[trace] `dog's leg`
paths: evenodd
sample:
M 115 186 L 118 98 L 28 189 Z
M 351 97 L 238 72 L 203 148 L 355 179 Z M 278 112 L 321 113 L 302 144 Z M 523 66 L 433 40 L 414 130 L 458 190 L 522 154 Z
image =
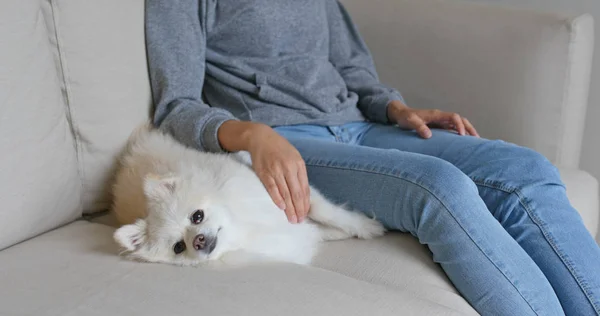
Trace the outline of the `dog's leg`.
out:
M 353 237 L 352 235 L 338 228 L 322 225 L 324 224 L 317 224 L 318 226 L 318 230 L 320 235 L 321 241 L 331 241 L 342 240 L 347 239 Z
M 376 220 L 372 219 L 361 213 L 348 211 L 342 207 L 335 205 L 327 200 L 315 189 L 311 187 L 311 207 L 308 215 L 310 219 L 333 230 L 323 233 L 326 236 L 338 237 L 329 239 L 322 238 L 326 240 L 337 239 L 342 239 L 352 237 L 357 237 L 363 239 L 368 239 L 380 236 L 384 234 L 385 230 L 382 224 Z M 345 234 L 345 238 L 334 232 L 338 230 Z

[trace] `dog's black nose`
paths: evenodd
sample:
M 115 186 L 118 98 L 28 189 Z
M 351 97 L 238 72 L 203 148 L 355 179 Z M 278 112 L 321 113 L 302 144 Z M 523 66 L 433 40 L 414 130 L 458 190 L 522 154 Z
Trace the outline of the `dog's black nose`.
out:
M 204 235 L 202 234 L 196 235 L 193 241 L 193 245 L 194 249 L 199 250 L 203 249 L 205 247 L 206 243 L 206 239 Z

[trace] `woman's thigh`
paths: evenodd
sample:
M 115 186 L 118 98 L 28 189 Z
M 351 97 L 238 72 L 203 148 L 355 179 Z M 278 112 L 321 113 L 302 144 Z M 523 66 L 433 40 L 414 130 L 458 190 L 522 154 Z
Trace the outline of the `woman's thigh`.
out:
M 461 136 L 453 132 L 433 129 L 433 136 L 429 139 L 423 139 L 414 132 L 400 129 L 394 126 L 375 124 L 371 124 L 357 142 L 361 145 L 375 148 L 390 149 L 395 149 L 406 152 L 418 153 L 442 159 L 453 164 L 477 183 L 501 183 L 505 186 L 518 187 L 534 182 L 543 181 L 558 185 L 562 185 L 558 171 L 544 156 L 530 149 L 500 140 L 491 140 L 469 136 Z
M 432 251 L 434 260 L 439 263 L 459 290 L 482 313 L 518 311 L 520 315 L 560 313 L 560 306 L 547 280 L 531 259 L 490 213 L 479 196 L 476 185 L 462 172 L 450 163 L 435 157 L 392 149 L 383 149 L 343 144 L 327 138 L 310 137 L 288 132 L 282 132 L 300 152 L 305 160 L 311 185 L 335 202 L 345 204 L 350 208 L 374 216 L 390 229 L 408 232 L 415 236 Z M 496 284 L 493 289 L 488 284 Z
M 308 177 L 311 184 L 337 203 L 343 203 L 352 208 L 377 217 L 389 228 L 417 234 L 419 226 L 418 220 L 412 217 L 411 210 L 421 210 L 429 203 L 430 196 L 436 196 L 446 203 L 459 202 L 455 193 L 455 187 L 462 187 L 461 191 L 476 203 L 481 202 L 475 185 L 470 179 L 454 166 L 440 159 L 415 153 L 403 152 L 393 149 L 380 149 L 346 144 L 328 140 L 300 137 L 289 137 L 290 142 L 299 150 L 307 166 Z M 479 206 L 481 215 L 485 213 L 485 206 L 482 202 Z M 423 196 L 424 200 L 416 199 L 417 194 Z

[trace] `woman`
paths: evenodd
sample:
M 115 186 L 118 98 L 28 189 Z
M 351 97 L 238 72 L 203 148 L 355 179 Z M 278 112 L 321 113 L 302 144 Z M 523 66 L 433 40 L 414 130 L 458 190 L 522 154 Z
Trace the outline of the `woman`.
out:
M 294 223 L 304 220 L 308 211 L 308 181 L 335 201 L 347 203 L 355 209 L 372 211 L 389 229 L 411 233 L 427 246 L 462 295 L 482 314 L 521 315 L 587 315 L 600 313 L 600 249 L 583 226 L 581 218 L 568 201 L 557 170 L 539 153 L 504 142 L 481 139 L 469 121 L 458 114 L 408 108 L 398 91 L 380 84 L 369 52 L 344 8 L 335 0 L 147 0 L 146 27 L 148 58 L 155 105 L 154 124 L 185 144 L 199 150 L 214 152 L 250 151 L 255 170 L 273 199 Z

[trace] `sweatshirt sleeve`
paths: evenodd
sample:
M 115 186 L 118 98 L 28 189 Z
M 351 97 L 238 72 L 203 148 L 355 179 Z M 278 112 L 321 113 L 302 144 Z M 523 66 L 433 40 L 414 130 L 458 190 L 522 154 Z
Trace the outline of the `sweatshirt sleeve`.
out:
M 372 121 L 380 123 L 390 123 L 387 114 L 387 105 L 394 100 L 404 101 L 401 95 L 398 91 L 380 83 L 370 51 L 361 37 L 350 16 L 341 3 L 336 0 L 326 0 L 330 38 L 330 61 L 338 71 L 346 83 L 348 90 L 357 94 L 359 98 L 358 107 L 366 118 Z
M 235 120 L 232 114 L 222 109 L 212 108 L 201 100 L 205 74 L 205 54 L 206 36 L 204 26 L 205 7 L 202 0 L 146 0 L 145 23 L 147 55 L 154 108 L 154 126 L 170 134 L 184 145 L 203 151 L 214 152 L 223 152 L 217 137 L 218 128 L 227 120 Z

